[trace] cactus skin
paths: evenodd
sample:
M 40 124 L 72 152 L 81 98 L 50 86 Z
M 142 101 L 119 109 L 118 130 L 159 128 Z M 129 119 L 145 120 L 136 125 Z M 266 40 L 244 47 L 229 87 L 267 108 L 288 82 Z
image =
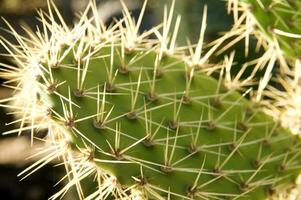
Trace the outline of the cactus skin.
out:
M 155 59 L 155 53 L 151 52 L 146 55 L 144 51 L 134 52 L 127 56 L 130 60 L 132 56 L 144 54 L 143 58 L 133 66 L 128 66 L 128 74 L 118 73 L 115 78 L 114 91 L 110 89 L 103 90 L 104 86 L 108 85 L 106 67 L 110 61 L 111 57 L 94 59 L 89 62 L 87 72 L 84 89 L 81 96 L 77 95 L 77 69 L 60 67 L 68 64 L 74 59 L 72 55 L 68 57 L 55 69 L 51 70 L 53 78 L 59 82 L 67 81 L 55 90 L 67 98 L 71 92 L 71 101 L 80 107 L 72 106 L 72 112 L 77 118 L 59 122 L 64 124 L 75 136 L 72 141 L 80 148 L 90 146 L 95 149 L 92 157 L 100 168 L 105 169 L 114 174 L 120 183 L 128 187 L 134 184 L 140 176 L 141 164 L 145 181 L 162 189 L 183 196 L 187 196 L 187 189 L 194 184 L 200 171 L 202 171 L 197 185 L 208 184 L 205 188 L 200 189 L 200 193 L 216 194 L 216 197 L 235 196 L 251 189 L 246 198 L 259 199 L 266 197 L 267 191 L 278 178 L 287 176 L 282 183 L 293 181 L 300 170 L 289 169 L 297 164 L 299 144 L 294 144 L 293 136 L 277 125 L 268 117 L 260 111 L 256 111 L 252 114 L 248 113 L 250 108 L 249 102 L 234 91 L 217 92 L 218 81 L 198 72 L 194 76 L 189 91 L 189 101 L 185 102 L 183 96 L 186 84 L 185 75 L 185 64 L 171 57 L 166 56 L 159 67 L 172 66 L 162 72 L 161 77 L 155 78 L 155 100 L 149 99 L 150 87 L 149 83 L 153 75 Z M 105 99 L 105 114 L 110 113 L 107 124 L 96 124 L 97 119 L 88 117 L 97 115 L 97 97 L 99 93 L 100 99 Z M 64 116 L 63 106 L 59 96 L 55 94 L 51 94 L 53 117 Z M 153 142 L 146 139 L 146 122 L 153 132 L 160 126 Z M 110 146 L 114 149 L 116 130 L 120 131 L 120 147 L 113 153 Z M 97 160 L 128 161 L 140 161 L 136 163 L 120 163 L 116 164 L 96 162 Z M 110 47 L 98 51 L 95 55 L 109 55 Z M 136 95 L 138 90 L 138 94 L 135 109 L 131 111 L 132 97 Z M 167 139 L 169 145 L 167 157 L 171 162 L 165 166 L 165 156 Z M 122 150 L 129 147 L 137 141 L 141 141 L 124 153 L 120 154 Z M 87 117 L 90 119 L 75 123 L 71 121 Z M 113 64 L 115 72 L 121 64 L 117 61 Z M 284 167 L 282 163 L 292 159 L 292 163 Z M 119 47 L 115 47 L 113 55 L 118 55 Z M 248 188 L 243 184 L 250 179 Z M 266 179 L 262 184 L 255 182 Z M 192 138 L 198 138 L 195 145 Z M 283 172 L 282 167 L 288 169 Z M 250 171 L 244 174 L 243 170 Z M 178 164 L 173 164 L 182 159 Z M 177 146 L 174 150 L 173 144 Z
M 184 51 L 172 55 L 168 52 L 162 52 L 163 42 L 144 39 L 133 46 L 127 46 L 124 42 L 126 28 L 120 26 L 119 30 L 113 28 L 105 31 L 110 37 L 92 36 L 96 27 L 84 20 L 79 29 L 84 35 L 73 34 L 71 39 L 60 38 L 61 45 L 55 45 L 55 57 L 50 50 L 38 58 L 38 65 L 24 65 L 20 74 L 17 69 L 10 69 L 24 80 L 17 89 L 21 89 L 21 94 L 31 91 L 25 88 L 27 78 L 37 89 L 30 97 L 35 96 L 32 106 L 42 106 L 47 112 L 42 120 L 28 113 L 28 107 L 24 107 L 25 116 L 31 116 L 27 121 L 31 130 L 33 117 L 36 124 L 48 123 L 51 142 L 65 145 L 59 155 L 63 157 L 73 173 L 77 170 L 70 184 L 80 188 L 77 182 L 86 181 L 93 182 L 84 172 L 92 167 L 100 181 L 94 180 L 98 186 L 92 193 L 78 189 L 79 199 L 86 196 L 90 199 L 99 198 L 134 199 L 133 194 L 137 189 L 145 199 L 264 199 L 277 188 L 292 186 L 300 170 L 300 141 L 262 112 L 240 94 L 232 90 L 225 89 L 222 84 L 222 80 L 216 80 L 203 72 L 202 66 L 191 64 L 187 61 L 198 59 L 198 49 L 192 56 L 184 57 Z M 24 56 L 28 62 L 41 50 L 37 44 L 34 53 Z M 27 100 L 25 94 L 16 96 L 20 102 Z M 70 160 L 72 151 L 79 155 L 79 159 Z M 29 68 L 36 70 L 39 75 L 26 73 Z M 59 37 L 53 31 L 52 42 Z M 8 77 L 6 70 L 1 76 Z M 113 187 L 105 186 L 108 181 Z M 125 19 L 131 21 L 127 13 Z M 80 163 L 83 168 L 75 168 Z M 97 43 L 95 38 L 102 38 Z M 200 42 L 196 49 L 201 47 Z M 124 24 L 131 26 L 130 22 Z M 150 32 L 156 32 L 156 28 Z M 51 26 L 57 28 L 56 24 Z

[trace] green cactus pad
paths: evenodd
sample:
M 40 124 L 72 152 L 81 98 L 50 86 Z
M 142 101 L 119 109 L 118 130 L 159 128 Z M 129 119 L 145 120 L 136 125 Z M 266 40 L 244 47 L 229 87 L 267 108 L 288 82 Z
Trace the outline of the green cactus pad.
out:
M 136 24 L 125 7 L 124 18 L 109 28 L 105 28 L 98 20 L 93 4 L 89 4 L 95 17 L 88 18 L 89 7 L 77 26 L 70 31 L 64 24 L 60 26 L 55 22 L 52 11 L 47 15 L 41 14 L 45 35 L 38 32 L 36 37 L 29 33 L 31 40 L 16 36 L 24 53 L 9 43 L 1 42 L 8 50 L 12 48 L 17 54 L 9 51 L 21 68 L 8 67 L 1 75 L 17 82 L 17 93 L 11 108 L 20 109 L 24 118 L 20 130 L 48 127 L 50 141 L 64 161 L 70 181 L 64 189 L 52 198 L 58 198 L 75 184 L 80 199 L 96 199 L 196 199 L 264 199 L 280 188 L 286 188 L 292 186 L 300 171 L 301 145 L 300 140 L 261 111 L 259 107 L 245 98 L 250 90 L 246 91 L 243 95 L 233 90 L 226 89 L 221 78 L 217 80 L 205 73 L 209 55 L 202 52 L 204 26 L 202 26 L 200 39 L 195 49 L 191 46 L 177 49 L 174 43 L 176 35 L 168 36 L 172 13 L 165 14 L 162 35 L 158 27 L 140 35 L 138 33 L 141 16 Z M 147 39 L 153 33 L 159 39 Z M 40 163 L 46 162 L 51 159 L 46 156 Z M 185 55 L 185 49 L 189 49 L 190 56 Z M 22 128 L 23 124 L 29 124 L 28 128 Z M 47 35 L 48 30 L 52 31 L 52 36 Z M 138 191 L 139 197 L 132 195 Z M 86 183 L 93 182 L 96 186 Z M 214 46 L 209 52 L 214 52 Z M 179 26 L 178 19 L 175 26 Z
M 89 147 L 93 150 L 91 158 L 99 167 L 116 176 L 119 183 L 125 187 L 129 187 L 136 184 L 142 188 L 150 185 L 160 188 L 159 195 L 166 196 L 169 190 L 173 200 L 191 196 L 197 199 L 215 197 L 223 198 L 230 197 L 238 199 L 264 199 L 273 188 L 280 184 L 292 184 L 299 172 L 300 144 L 298 140 L 286 130 L 280 127 L 267 116 L 253 106 L 242 96 L 236 92 L 223 90 L 218 81 L 196 70 L 190 80 L 188 75 L 194 68 L 187 67 L 185 63 L 177 58 L 165 56 L 155 70 L 156 56 L 155 51 L 133 51 L 126 55 L 125 60 L 120 61 L 118 55 L 121 50 L 116 44 L 108 43 L 108 47 L 104 47 L 96 51 L 85 61 L 74 62 L 75 58 L 70 54 L 54 68 L 49 68 L 49 72 L 55 82 L 45 86 L 44 81 L 50 83 L 50 77 L 47 73 L 41 82 L 45 89 L 41 93 L 47 93 L 53 103 L 51 116 L 56 121 L 69 130 L 75 149 Z M 140 59 L 127 67 L 126 72 L 120 69 L 123 63 L 136 58 Z M 86 73 L 82 88 L 78 87 L 78 82 Z M 110 71 L 115 80 L 110 82 Z M 85 52 L 83 56 L 90 54 L 92 50 Z M 160 74 L 153 73 L 160 70 Z M 60 84 L 55 88 L 53 84 Z

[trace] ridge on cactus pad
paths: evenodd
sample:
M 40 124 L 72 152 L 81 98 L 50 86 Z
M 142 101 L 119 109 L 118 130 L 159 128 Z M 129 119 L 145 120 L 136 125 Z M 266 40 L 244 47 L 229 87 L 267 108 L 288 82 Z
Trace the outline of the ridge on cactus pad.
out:
M 48 137 L 55 151 L 54 157 L 61 157 L 67 169 L 67 175 L 70 181 L 53 199 L 63 196 L 68 189 L 75 185 L 80 199 L 242 199 L 265 199 L 279 189 L 292 186 L 300 171 L 301 146 L 300 139 L 294 136 L 244 97 L 250 90 L 246 91 L 243 95 L 225 86 L 222 77 L 218 80 L 206 74 L 208 59 L 216 46 L 206 53 L 202 52 L 203 39 L 206 20 L 205 13 L 199 41 L 195 48 L 187 47 L 191 55 L 185 55 L 184 50 L 175 48 L 175 39 L 180 20 L 176 21 L 174 34 L 169 37 L 172 10 L 165 14 L 162 31 L 157 27 L 139 35 L 138 33 L 146 3 L 137 22 L 133 20 L 123 2 L 124 18 L 107 29 L 97 17 L 96 6 L 91 2 L 76 26 L 71 30 L 61 21 L 59 26 L 54 20 L 55 7 L 49 14 L 39 13 L 45 28 L 44 33 L 29 34 L 32 40 L 21 38 L 13 31 L 21 46 L 17 47 L 5 41 L 0 42 L 11 54 L 20 68 L 6 66 L 2 73 L 3 77 L 17 80 L 16 95 L 9 99 L 11 107 L 21 109 L 23 118 L 21 128 L 14 131 L 48 128 Z M 41 160 L 42 165 L 50 160 L 52 154 Z M 147 39 L 151 34 L 156 35 L 159 39 Z M 89 11 L 93 13 L 94 17 L 88 18 Z M 47 36 L 49 29 L 53 33 Z

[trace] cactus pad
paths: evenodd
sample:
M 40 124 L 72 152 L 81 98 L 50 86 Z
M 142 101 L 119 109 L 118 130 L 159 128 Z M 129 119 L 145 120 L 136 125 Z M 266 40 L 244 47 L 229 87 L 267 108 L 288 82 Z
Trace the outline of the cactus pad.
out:
M 49 137 L 58 153 L 64 160 L 70 181 L 63 190 L 52 198 L 57 198 L 65 193 L 73 184 L 76 188 L 80 198 L 95 199 L 218 199 L 264 199 L 280 188 L 293 185 L 300 171 L 300 141 L 287 130 L 282 127 L 244 97 L 248 91 L 242 95 L 224 86 L 221 79 L 217 80 L 205 74 L 208 54 L 201 56 L 203 27 L 200 40 L 195 49 L 189 47 L 191 55 L 187 56 L 182 50 L 174 51 L 174 37 L 167 37 L 171 15 L 165 15 L 162 34 L 155 28 L 141 35 L 137 34 L 142 14 L 136 24 L 124 6 L 124 18 L 109 28 L 105 28 L 96 15 L 95 5 L 91 4 L 77 26 L 72 30 L 55 23 L 52 11 L 47 15 L 41 14 L 45 30 L 45 34 L 30 35 L 37 43 L 18 37 L 23 54 L 17 47 L 1 42 L 13 55 L 20 54 L 14 57 L 20 68 L 9 68 L 1 74 L 5 77 L 17 77 L 17 93 L 11 104 L 11 108 L 21 108 L 24 116 L 21 129 L 48 128 Z M 155 34 L 159 39 L 146 39 L 150 34 Z M 94 18 L 87 18 L 88 11 L 92 11 Z M 53 32 L 51 36 L 47 35 L 48 29 Z M 89 182 L 95 182 L 93 189 Z

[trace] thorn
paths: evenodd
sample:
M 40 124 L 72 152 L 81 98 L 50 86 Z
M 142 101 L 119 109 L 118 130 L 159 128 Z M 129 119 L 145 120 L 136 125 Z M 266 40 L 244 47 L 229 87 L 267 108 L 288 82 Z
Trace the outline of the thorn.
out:
M 234 149 L 235 151 L 236 146 L 237 147 L 235 143 L 230 143 L 232 144 L 229 144 L 228 148 L 230 151 L 231 153 Z
M 219 175 L 223 172 L 217 167 L 214 167 L 212 170 L 213 174 L 212 175 L 216 177 L 221 176 Z
M 153 102 L 157 100 L 157 95 L 153 92 L 148 92 L 146 96 L 149 101 Z
M 87 159 L 86 157 L 87 161 L 92 162 L 94 162 L 95 154 L 95 150 L 93 149 L 88 149 Z
M 106 82 L 105 87 L 106 92 L 110 92 L 108 93 L 113 92 L 115 91 L 115 87 L 113 83 L 107 83 Z
M 204 122 L 203 124 L 208 131 L 214 131 L 217 127 L 215 122 L 211 120 L 207 122 Z
M 120 137 L 121 133 L 120 130 L 121 128 L 120 123 L 116 123 L 115 134 L 114 149 L 108 141 L 107 142 L 110 148 L 116 159 L 120 161 L 121 160 L 123 160 L 122 152 L 120 148 Z
M 281 173 L 283 173 L 287 168 L 285 164 L 281 164 L 278 168 L 278 172 Z
M 60 64 L 57 60 L 56 62 L 50 65 L 51 69 L 57 70 L 60 69 Z
M 181 101 L 186 105 L 190 104 L 192 101 L 190 97 L 185 93 L 182 97 Z
M 50 83 L 52 84 L 48 85 L 47 90 L 49 93 L 50 94 L 54 93 L 55 90 L 56 92 L 57 87 L 57 83 Z
M 46 111 L 46 116 L 51 117 L 52 116 L 52 112 L 51 108 L 47 108 Z
M 79 98 L 84 96 L 84 94 L 83 90 L 77 89 L 76 88 L 73 92 L 74 96 Z
M 126 56 L 127 54 L 129 56 L 133 54 L 134 52 L 134 48 L 127 47 L 123 48 L 126 50 L 124 51 Z
M 261 165 L 262 164 L 260 160 L 256 159 L 255 159 L 252 164 L 254 164 L 252 165 L 256 168 L 254 169 L 258 169 Z
M 137 119 L 137 113 L 134 111 L 130 111 L 130 113 L 129 111 L 127 115 L 126 115 L 128 119 L 133 120 Z
M 64 123 L 65 126 L 72 129 L 73 128 L 75 127 L 75 120 L 72 116 L 71 118 L 68 118 Z
M 119 149 L 114 149 L 113 154 L 114 154 L 116 159 L 119 160 L 123 160 L 123 157 L 121 153 L 120 154 L 121 150 Z
M 269 147 L 270 145 L 270 143 L 268 139 L 263 139 L 265 140 L 261 140 L 263 141 L 261 142 L 264 147 Z
M 118 72 L 123 75 L 125 75 L 129 74 L 129 71 L 126 65 L 125 64 L 121 64 L 118 68 Z
M 173 130 L 178 129 L 179 127 L 179 116 L 182 104 L 182 99 L 180 102 L 177 108 L 177 104 L 176 95 L 174 98 L 173 116 L 173 118 L 169 123 L 169 128 Z
M 211 105 L 216 108 L 219 109 L 223 108 L 222 107 L 222 102 L 220 98 L 218 97 L 214 97 L 210 99 L 210 105 Z
M 174 138 L 174 142 L 172 146 L 172 149 L 169 156 L 169 139 L 170 141 L 169 134 L 169 130 L 167 130 L 167 134 L 165 146 L 164 151 L 164 164 L 165 165 L 161 166 L 161 171 L 165 172 L 166 173 L 170 173 L 172 170 L 172 161 L 176 147 L 177 140 L 178 138 L 179 128 L 177 128 L 175 137 Z
M 172 167 L 168 165 L 163 165 L 165 166 L 161 166 L 161 171 L 167 173 L 173 172 L 172 171 Z
M 268 195 L 271 196 L 272 196 L 276 193 L 276 189 L 272 187 L 269 187 L 267 191 Z
M 155 71 L 155 77 L 157 78 L 161 78 L 163 75 L 164 74 L 163 69 L 162 69 L 158 67 Z
M 243 122 L 238 122 L 236 126 L 237 129 L 244 132 L 248 130 L 249 128 L 247 124 Z
M 84 62 L 83 62 L 82 58 L 78 58 L 74 57 L 72 61 L 74 65 L 76 65 L 83 66 Z M 52 68 L 53 68 L 53 67 L 52 66 Z
M 140 68 L 139 77 L 138 76 L 137 86 L 135 92 L 133 89 L 131 84 L 131 107 L 129 113 L 127 115 L 128 119 L 135 119 L 137 118 L 137 114 L 135 110 L 136 105 L 138 97 L 140 91 L 139 89 L 141 84 L 142 68 Z
M 179 124 L 177 121 L 172 120 L 172 121 L 169 122 L 169 128 L 173 130 L 176 130 L 178 128 Z
M 190 154 L 194 154 L 198 152 L 199 150 L 197 146 L 195 144 L 191 143 L 188 147 L 188 151 Z
M 274 34 L 275 27 L 272 25 L 270 25 L 267 27 L 267 31 L 271 33 L 272 34 Z
M 154 145 L 153 139 L 152 141 L 150 138 L 146 138 L 141 142 L 147 147 L 153 147 Z
M 142 187 L 148 184 L 148 182 L 146 178 L 144 177 L 138 176 L 140 177 L 135 177 L 134 179 L 136 183 L 136 184 Z
M 96 119 L 94 119 L 93 122 L 93 126 L 97 129 L 105 129 L 105 124 L 104 123 L 99 121 Z
M 197 187 L 189 186 L 187 189 L 187 193 L 188 197 L 193 198 L 195 197 L 198 191 Z
M 239 189 L 244 192 L 249 190 L 250 189 L 250 185 L 245 182 L 241 182 L 239 186 Z
M 245 113 L 247 117 L 248 115 L 248 117 L 253 115 L 254 111 L 253 108 L 252 108 L 249 106 L 248 105 L 245 109 Z

